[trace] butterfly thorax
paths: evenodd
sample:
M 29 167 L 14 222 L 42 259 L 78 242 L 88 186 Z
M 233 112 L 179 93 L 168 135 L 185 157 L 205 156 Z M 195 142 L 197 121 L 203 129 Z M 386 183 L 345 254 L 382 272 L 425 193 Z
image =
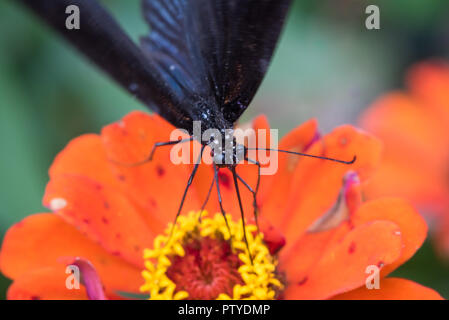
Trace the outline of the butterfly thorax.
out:
M 237 143 L 236 138 L 232 134 L 232 129 L 223 132 L 223 134 L 211 136 L 208 145 L 211 149 L 211 156 L 216 166 L 220 168 L 227 167 L 234 167 L 243 160 L 246 156 L 247 151 L 244 145 Z

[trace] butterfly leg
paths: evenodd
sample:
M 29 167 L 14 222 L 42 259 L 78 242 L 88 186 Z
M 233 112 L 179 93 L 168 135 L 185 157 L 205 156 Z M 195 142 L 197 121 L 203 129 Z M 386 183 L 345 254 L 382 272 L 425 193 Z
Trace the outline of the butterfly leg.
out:
M 133 163 L 129 164 L 120 162 L 110 159 L 108 160 L 111 162 L 117 165 L 128 167 L 134 167 L 142 165 L 148 162 L 151 162 L 153 158 L 155 152 L 158 147 L 173 145 L 177 145 L 176 144 L 188 142 L 193 140 L 193 136 L 189 138 L 183 139 L 175 141 L 159 142 L 158 142 L 154 144 L 149 156 L 148 156 L 143 160 Z
M 189 138 L 183 139 L 175 141 L 159 142 L 158 142 L 154 144 L 150 154 L 147 158 L 147 161 L 152 161 L 154 154 L 157 148 L 159 147 L 173 145 L 186 142 L 193 141 L 193 137 L 191 137 Z
M 202 157 L 203 152 L 206 146 L 202 146 L 201 151 L 193 169 L 186 186 L 179 208 L 174 220 L 173 226 L 172 226 L 170 235 L 169 239 L 171 239 L 175 225 L 180 214 L 186 198 L 187 193 L 192 183 L 197 171 L 200 164 L 200 161 Z
M 257 194 L 249 184 L 245 181 L 244 181 L 242 177 L 236 173 L 237 178 L 241 181 L 246 188 L 251 192 L 253 196 L 253 200 L 254 216 L 258 232 L 260 232 L 259 228 L 257 206 L 257 200 L 256 198 Z
M 206 205 L 210 197 L 213 187 L 215 183 L 215 174 L 213 178 L 207 194 L 205 201 L 204 201 L 200 211 L 199 220 L 201 223 L 202 216 L 202 212 L 203 212 Z
M 222 215 L 225 220 L 226 225 L 229 232 L 230 236 L 232 236 L 230 228 L 227 220 L 225 211 L 223 207 L 221 194 L 219 184 L 219 179 L 218 174 L 219 170 L 215 164 L 216 163 L 213 163 L 214 173 L 214 182 L 215 180 L 218 195 L 218 199 L 220 208 Z
M 253 259 L 251 254 L 247 237 L 245 222 L 244 213 L 240 194 L 238 186 L 237 175 L 235 168 L 236 167 L 230 167 L 229 169 L 231 172 L 233 176 L 234 184 L 237 195 L 239 205 L 241 214 L 241 218 L 242 222 L 244 237 L 245 242 L 252 265 L 253 263 Z
M 254 213 L 256 224 L 259 231 L 258 214 L 257 196 L 260 184 L 261 172 L 261 165 L 258 161 L 250 159 L 246 157 L 245 156 L 245 160 L 258 166 L 258 176 L 256 185 L 255 190 L 253 194 L 253 201 Z

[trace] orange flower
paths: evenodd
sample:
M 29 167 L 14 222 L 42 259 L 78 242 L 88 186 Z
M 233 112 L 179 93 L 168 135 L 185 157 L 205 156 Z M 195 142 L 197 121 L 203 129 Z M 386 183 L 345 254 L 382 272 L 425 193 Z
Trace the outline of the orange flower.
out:
M 381 167 L 376 173 L 367 188 L 367 197 L 372 198 L 388 195 L 400 196 L 409 200 L 432 220 L 436 220 L 437 235 L 439 247 L 443 253 L 449 254 L 449 137 L 448 133 L 449 119 L 449 65 L 442 62 L 426 62 L 414 66 L 409 73 L 407 79 L 408 90 L 404 92 L 399 91 L 387 94 L 376 101 L 361 117 L 361 125 L 382 140 L 385 145 L 385 152 Z
M 192 165 L 174 165 L 169 162 L 170 147 L 158 149 L 153 161 L 137 167 L 117 165 L 107 159 L 133 163 L 145 158 L 154 142 L 167 140 L 173 128 L 159 117 L 134 111 L 120 122 L 105 127 L 100 136 L 89 134 L 75 139 L 58 155 L 50 169 L 50 180 L 42 202 L 54 212 L 33 215 L 10 228 L 5 237 L 0 256 L 0 270 L 14 281 L 8 291 L 8 299 L 71 299 L 102 298 L 101 281 L 107 298 L 120 298 L 121 293 L 151 293 L 153 298 L 215 298 L 354 299 L 440 299 L 439 293 L 408 280 L 384 277 L 412 256 L 426 238 L 426 224 L 410 205 L 401 199 L 385 198 L 364 202 L 361 195 L 364 185 L 379 161 L 381 145 L 376 139 L 349 126 L 342 126 L 322 138 L 318 135 L 316 122 L 312 120 L 295 129 L 280 141 L 280 148 L 350 160 L 355 153 L 359 159 L 352 165 L 346 166 L 315 159 L 279 154 L 279 169 L 275 175 L 262 177 L 259 201 L 261 234 L 257 233 L 254 225 L 247 224 L 249 243 L 254 262 L 250 262 L 242 241 L 242 230 L 238 222 L 239 210 L 230 176 L 224 170 L 219 174 L 225 208 L 230 214 L 231 238 L 221 216 L 206 215 L 200 223 L 194 211 L 181 217 L 168 243 L 168 224 L 173 220 Z M 207 193 L 213 174 L 211 166 L 201 165 L 185 205 L 186 211 L 199 209 Z M 68 290 L 65 285 L 67 280 L 66 265 L 71 262 L 80 267 L 85 286 L 78 290 Z M 256 181 L 257 168 L 249 163 L 237 166 L 238 173 L 252 186 Z M 368 267 L 380 270 L 380 289 L 366 289 Z M 252 211 L 251 193 L 241 187 L 243 203 L 248 218 Z M 206 209 L 211 213 L 219 212 L 216 193 L 212 193 Z M 261 116 L 252 122 L 255 129 L 269 128 L 266 119 Z

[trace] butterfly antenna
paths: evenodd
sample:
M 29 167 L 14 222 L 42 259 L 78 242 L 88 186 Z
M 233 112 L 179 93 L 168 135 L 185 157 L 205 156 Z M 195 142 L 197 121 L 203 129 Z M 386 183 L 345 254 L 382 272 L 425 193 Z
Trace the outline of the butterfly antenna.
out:
M 283 153 L 291 154 L 301 156 L 314 158 L 318 159 L 327 160 L 335 162 L 344 164 L 349 165 L 353 164 L 356 160 L 357 158 L 355 155 L 352 160 L 348 161 L 333 158 L 322 156 L 318 156 L 304 153 L 291 151 L 274 149 L 266 148 L 249 148 L 246 150 L 261 150 L 278 152 Z
M 252 265 L 253 265 L 253 259 L 251 254 L 247 237 L 245 221 L 244 217 L 244 213 L 240 194 L 238 186 L 237 175 L 235 168 L 236 167 L 233 167 L 229 168 L 231 171 L 233 176 L 234 184 L 236 191 L 240 209 L 244 236 L 244 240 L 246 245 L 249 257 Z

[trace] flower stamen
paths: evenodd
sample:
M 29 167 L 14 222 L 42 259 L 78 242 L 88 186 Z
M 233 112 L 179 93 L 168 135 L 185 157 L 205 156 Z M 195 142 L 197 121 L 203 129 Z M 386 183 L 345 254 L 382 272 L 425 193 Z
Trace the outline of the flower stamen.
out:
M 145 269 L 142 274 L 146 282 L 140 288 L 141 292 L 150 293 L 150 299 L 257 299 L 274 299 L 284 287 L 276 275 L 277 260 L 272 256 L 263 241 L 263 234 L 257 232 L 257 227 L 251 224 L 246 226 L 249 249 L 253 255 L 253 261 L 250 259 L 244 237 L 244 230 L 241 221 L 233 222 L 231 216 L 227 216 L 229 228 L 220 213 L 211 218 L 207 218 L 207 212 L 203 211 L 201 221 L 197 220 L 200 213 L 191 212 L 186 216 L 180 216 L 175 225 L 169 224 L 164 233 L 155 238 L 153 249 L 144 249 Z

